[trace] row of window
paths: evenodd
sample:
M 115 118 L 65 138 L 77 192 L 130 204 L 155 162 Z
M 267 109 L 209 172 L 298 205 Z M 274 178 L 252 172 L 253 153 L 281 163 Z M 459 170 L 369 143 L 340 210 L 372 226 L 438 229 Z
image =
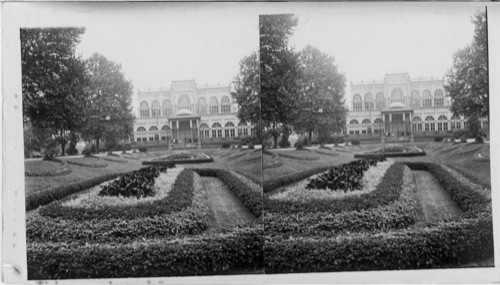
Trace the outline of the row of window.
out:
M 227 114 L 231 113 L 231 105 L 216 105 L 208 106 L 198 106 L 197 110 L 197 114 L 201 115 L 212 114 Z M 158 117 L 162 117 L 162 110 L 163 112 L 163 117 L 168 117 L 172 116 L 172 107 L 161 109 L 140 109 L 140 118 Z M 190 105 L 188 106 L 177 106 L 177 110 L 186 109 L 192 112 L 194 107 Z M 220 112 L 218 111 L 220 106 Z
M 412 128 L 413 132 L 432 131 L 443 131 L 465 129 L 469 128 L 467 122 L 455 122 L 447 123 L 449 122 L 426 123 L 420 123 L 412 123 Z M 370 126 L 366 129 L 362 130 L 350 130 L 348 134 L 369 134 L 373 132 Z M 373 131 L 374 134 L 378 134 L 379 132 L 383 132 L 383 128 L 380 129 L 374 128 Z
M 449 119 L 444 115 L 442 115 L 438 117 L 438 121 L 445 121 Z M 354 119 L 353 119 L 348 123 L 351 125 L 357 125 L 359 124 L 358 120 Z M 381 118 L 376 118 L 374 122 L 374 124 L 382 124 L 383 122 Z M 425 121 L 435 121 L 434 117 L 432 116 L 427 116 L 425 119 Z M 423 120 L 419 117 L 421 116 L 414 116 L 413 119 L 414 122 L 422 121 Z M 362 122 L 362 124 L 371 124 L 371 123 L 370 119 L 364 119 Z M 459 119 L 461 118 L 454 116 L 450 119 L 453 120 L 461 120 Z
M 178 99 L 178 104 L 176 105 L 183 106 L 188 106 L 192 104 L 191 101 L 190 97 L 186 95 L 181 95 Z M 221 99 L 221 104 L 231 104 L 231 101 L 229 96 L 223 96 Z M 156 109 L 161 109 L 160 104 L 158 100 L 154 100 L 151 104 L 151 108 Z M 211 97 L 209 101 L 209 105 L 218 105 L 218 99 L 214 96 L 212 97 Z M 143 100 L 140 104 L 140 109 L 148 109 L 149 107 L 148 102 Z M 168 98 L 163 101 L 163 108 L 171 107 L 171 102 Z M 207 105 L 207 102 L 205 98 L 202 97 L 198 99 L 198 105 Z
M 394 88 L 391 92 L 391 97 L 392 99 L 397 98 L 404 98 L 404 92 L 401 88 L 397 87 L 398 88 Z M 385 97 L 383 93 L 379 92 L 380 93 L 377 93 L 375 97 L 375 101 L 384 101 Z M 441 89 L 436 89 L 434 93 L 434 97 L 443 97 L 444 93 Z M 373 101 L 373 97 L 371 93 L 369 92 L 367 93 L 366 93 L 364 97 L 364 101 Z M 413 90 L 411 93 L 411 98 L 419 98 L 420 94 L 418 90 Z M 362 99 L 361 94 L 357 93 L 353 95 L 353 101 L 361 101 Z M 431 91 L 429 90 L 424 90 L 422 94 L 422 97 L 431 97 Z
M 430 98 L 418 99 L 412 98 L 408 101 L 411 108 L 428 107 L 444 107 L 444 98 L 433 98 L 435 99 Z M 384 109 L 386 106 L 385 101 L 381 101 L 371 102 L 366 101 L 364 102 L 353 102 L 353 110 L 356 111 L 367 110 L 380 109 Z M 390 99 L 390 103 L 398 102 L 404 104 L 405 104 L 405 99 Z M 363 108 L 364 105 L 364 110 Z
M 232 137 L 236 137 L 236 134 L 238 134 L 238 137 L 247 136 L 250 134 L 255 135 L 256 131 L 255 128 L 245 128 L 240 128 L 236 129 L 234 128 L 221 130 L 223 129 L 201 130 L 199 132 L 199 138 L 221 138 L 225 137 L 227 138 Z M 141 136 L 140 134 L 136 134 L 139 136 L 136 139 L 137 142 L 144 141 L 159 141 L 160 139 L 160 134 L 155 134 L 152 136 L 146 137 L 148 136 Z M 171 136 L 161 136 L 161 140 L 171 140 Z
M 226 128 L 233 128 L 235 127 L 234 123 L 230 122 L 228 122 L 223 126 Z M 221 123 L 216 122 L 212 124 L 212 128 L 222 128 L 222 127 Z M 209 127 L 210 126 L 206 123 L 201 123 L 199 127 L 201 129 L 208 129 Z M 139 126 L 136 131 L 139 132 L 145 132 L 147 131 L 145 127 L 141 126 Z M 163 131 L 167 131 L 171 129 L 169 125 L 163 125 L 161 129 Z M 156 126 L 151 126 L 148 131 L 158 131 L 158 127 Z M 244 128 L 248 127 L 245 123 L 241 122 L 238 125 L 239 128 Z

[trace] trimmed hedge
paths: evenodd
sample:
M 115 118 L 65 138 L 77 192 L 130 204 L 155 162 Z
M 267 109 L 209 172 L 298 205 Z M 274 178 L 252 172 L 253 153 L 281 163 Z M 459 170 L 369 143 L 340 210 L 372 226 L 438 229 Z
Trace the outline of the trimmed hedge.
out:
M 422 150 L 422 152 L 404 152 L 386 153 L 374 154 L 370 153 L 356 154 L 353 156 L 356 158 L 371 158 L 375 156 L 381 156 L 386 158 L 389 157 L 406 157 L 425 156 L 426 154 L 426 152 Z
M 201 176 L 205 176 L 216 177 L 223 181 L 227 186 L 238 198 L 249 211 L 258 219 L 262 214 L 262 209 L 263 205 L 262 200 L 262 194 L 256 192 L 249 186 L 228 171 L 223 169 L 208 168 L 204 169 L 191 169 Z
M 398 163 L 391 165 L 374 191 L 357 196 L 349 196 L 342 199 L 328 200 L 317 200 L 309 202 L 300 203 L 289 201 L 282 201 L 275 199 L 264 198 L 264 206 L 266 211 L 274 213 L 289 214 L 301 212 L 323 212 L 327 211 L 331 213 L 338 213 L 346 211 L 359 211 L 382 206 L 397 200 L 401 195 L 404 164 Z
M 144 161 L 143 160 L 142 165 L 158 165 L 163 164 L 167 162 L 170 162 L 176 164 L 189 164 L 208 163 L 213 162 L 213 158 L 209 156 L 208 158 L 197 159 L 193 159 L 189 160 L 190 159 L 180 160 L 174 160 L 154 161 Z
M 180 211 L 191 205 L 193 198 L 193 171 L 184 168 L 178 176 L 168 196 L 162 199 L 140 203 L 134 206 L 126 205 L 109 206 L 105 208 L 89 209 L 83 208 L 65 207 L 61 206 L 62 201 L 55 202 L 40 209 L 38 214 L 52 218 L 60 218 L 69 220 L 82 221 L 96 219 L 110 219 L 133 220 L 139 218 L 149 217 L 151 218 L 175 212 Z
M 283 215 L 279 213 L 265 213 L 264 218 L 265 231 L 267 235 L 281 234 L 287 234 L 295 236 L 334 236 L 340 233 L 406 228 L 415 222 L 418 216 L 418 199 L 415 187 L 411 182 L 413 179 L 410 169 L 405 167 L 403 191 L 399 200 L 385 206 L 372 208 L 367 210 L 343 212 L 336 214 L 329 212 L 301 212 Z
M 260 268 L 264 265 L 263 255 L 264 244 L 262 227 L 241 227 L 226 231 L 186 238 L 167 240 L 148 240 L 131 243 L 109 243 L 105 244 L 93 243 L 28 243 L 27 249 L 28 279 L 67 279 L 145 277 L 202 275 L 220 274 L 243 268 L 247 270 Z
M 263 182 L 263 192 L 266 193 L 270 192 L 278 188 L 297 182 L 318 173 L 323 172 L 333 167 L 334 166 L 319 166 L 321 167 L 312 168 L 304 171 L 293 173 L 275 178 L 268 179 Z
M 69 195 L 74 194 L 87 189 L 98 185 L 104 182 L 118 177 L 122 173 L 115 173 L 111 174 L 107 174 L 102 176 L 91 178 L 90 179 L 50 189 L 32 193 L 27 194 L 25 199 L 26 207 L 26 211 L 32 210 L 40 206 L 45 205 L 63 198 Z
M 279 236 L 275 237 L 266 237 L 266 248 L 265 253 L 266 273 L 305 272 L 338 271 L 417 269 L 444 267 L 469 263 L 493 256 L 493 232 L 491 215 L 474 219 L 465 219 L 457 222 L 439 223 L 431 227 L 369 234 L 350 235 L 332 238 L 316 238 L 304 237 L 292 238 Z

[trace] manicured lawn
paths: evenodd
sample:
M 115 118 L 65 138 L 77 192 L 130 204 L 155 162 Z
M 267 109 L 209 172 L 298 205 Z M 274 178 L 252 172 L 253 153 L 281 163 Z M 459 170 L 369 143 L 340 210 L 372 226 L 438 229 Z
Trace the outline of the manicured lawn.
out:
M 35 173 L 50 172 L 54 172 L 60 169 L 64 168 L 64 167 L 61 163 L 54 161 L 46 161 L 33 160 L 29 161 L 25 161 L 25 171 L 27 172 L 37 174 Z

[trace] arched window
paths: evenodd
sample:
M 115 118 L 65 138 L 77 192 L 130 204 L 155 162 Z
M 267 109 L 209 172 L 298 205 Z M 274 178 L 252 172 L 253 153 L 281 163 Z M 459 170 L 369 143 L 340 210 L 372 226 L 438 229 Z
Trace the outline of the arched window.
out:
M 210 98 L 209 103 L 210 106 L 209 107 L 210 114 L 218 114 L 218 102 L 217 98 L 213 96 L 213 97 Z
M 435 131 L 435 125 L 434 118 L 431 116 L 427 116 L 425 119 L 425 131 Z
M 149 129 L 149 131 L 158 131 L 158 128 L 155 126 L 151 126 Z
M 170 100 L 167 99 L 163 101 L 163 116 L 166 117 L 167 117 L 171 116 L 172 112 L 171 104 Z
M 376 118 L 378 119 L 375 119 L 374 123 L 377 124 L 383 124 L 383 120 L 380 118 Z
M 371 121 L 368 119 L 364 119 L 362 122 L 362 124 L 371 124 Z
M 423 107 L 432 107 L 432 103 L 431 92 L 428 90 L 424 90 L 423 93 L 423 98 L 424 96 L 423 103 Z
M 412 127 L 414 132 L 421 132 L 422 130 L 422 119 L 418 116 L 414 116 L 413 119 Z
M 146 101 L 142 101 L 140 104 L 140 118 L 149 118 L 149 107 L 147 102 Z
M 169 131 L 170 130 L 170 126 L 168 125 L 163 125 L 161 129 L 161 131 Z
M 231 122 L 227 122 L 225 125 L 225 137 L 235 137 L 235 127 L 233 123 Z
M 137 128 L 137 132 L 146 132 L 146 131 L 145 127 L 141 126 Z
M 438 117 L 438 131 L 446 131 L 448 130 L 448 126 L 447 117 L 444 115 L 442 115 Z
M 444 102 L 443 93 L 441 89 L 436 89 L 434 93 L 434 106 L 436 107 L 440 107 L 444 106 Z
M 198 101 L 198 111 L 199 115 L 203 115 L 207 114 L 207 103 L 205 98 L 201 97 Z
M 355 119 L 353 119 L 348 123 L 351 125 L 357 125 L 358 123 L 359 122 Z
M 357 93 L 353 96 L 353 109 L 354 111 L 358 111 L 362 110 L 362 108 L 361 95 Z
M 185 94 L 182 94 L 178 99 L 178 103 L 177 110 L 186 109 L 190 111 L 192 111 L 191 108 L 191 102 L 189 96 Z
M 381 92 L 380 92 L 376 94 L 376 107 L 377 109 L 381 109 L 385 108 L 385 98 L 383 93 Z
M 199 129 L 200 127 L 200 138 L 209 138 L 209 135 L 210 133 L 208 124 L 204 123 L 201 123 Z
M 371 93 L 366 93 L 365 96 L 365 110 L 369 110 L 373 109 L 374 106 L 373 101 L 373 97 Z
M 395 102 L 399 102 L 403 104 L 405 103 L 404 100 L 404 93 L 402 89 L 398 87 L 392 89 L 391 94 L 391 104 Z
M 245 123 L 241 121 L 238 124 L 238 137 L 244 136 L 248 135 L 248 125 Z
M 160 117 L 161 115 L 160 103 L 156 100 L 155 99 L 152 103 L 151 108 L 152 114 L 151 112 L 152 117 Z
M 230 100 L 228 96 L 223 96 L 221 100 L 221 113 L 225 114 L 230 113 Z
M 212 126 L 212 137 L 216 138 L 217 137 L 222 137 L 222 131 L 221 127 L 222 128 L 221 124 L 216 122 Z

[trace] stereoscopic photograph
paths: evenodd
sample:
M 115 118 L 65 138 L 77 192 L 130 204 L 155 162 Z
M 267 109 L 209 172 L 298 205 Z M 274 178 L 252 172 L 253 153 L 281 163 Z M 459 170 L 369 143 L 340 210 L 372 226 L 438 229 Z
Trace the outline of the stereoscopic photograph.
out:
M 490 97 L 492 22 L 498 14 L 482 3 L 266 3 L 11 3 L 5 6 L 4 48 L 3 187 L 4 280 L 69 284 L 83 282 L 136 284 L 179 283 L 320 283 L 379 282 L 368 275 L 376 272 L 388 278 L 392 273 L 431 274 L 443 282 L 440 271 L 457 280 L 465 269 L 476 269 L 484 280 L 500 279 L 494 247 L 494 202 L 491 158 L 495 134 L 490 127 Z M 418 279 L 395 279 L 397 283 L 414 282 Z

